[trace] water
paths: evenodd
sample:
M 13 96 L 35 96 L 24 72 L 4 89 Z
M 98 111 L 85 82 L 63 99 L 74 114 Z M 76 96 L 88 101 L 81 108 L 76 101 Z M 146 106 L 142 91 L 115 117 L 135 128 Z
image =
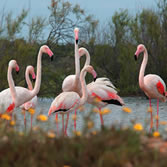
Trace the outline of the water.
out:
M 145 128 L 149 130 L 150 113 L 146 112 L 149 105 L 149 100 L 144 97 L 124 97 L 123 99 L 127 107 L 131 108 L 132 109 L 132 113 L 126 113 L 122 111 L 122 107 L 114 105 L 109 105 L 105 108 L 109 108 L 112 112 L 108 114 L 103 116 L 104 121 L 104 125 L 109 127 L 113 124 L 117 125 L 128 126 L 132 126 L 132 121 L 136 122 L 141 123 Z M 40 122 L 36 120 L 36 116 L 40 114 L 41 113 L 47 115 L 50 106 L 52 101 L 53 101 L 53 98 L 38 98 L 38 106 L 37 106 L 33 121 L 33 126 L 37 125 L 41 127 L 45 130 L 47 130 L 51 129 L 56 130 L 55 118 L 55 114 L 51 115 L 48 122 L 46 123 Z M 100 129 L 101 127 L 100 121 L 99 114 L 91 112 L 93 108 L 93 106 L 89 104 L 85 104 L 85 110 L 81 112 L 77 112 L 77 130 L 82 130 L 85 124 L 84 120 L 86 116 L 90 115 L 91 120 L 94 122 L 94 128 L 96 129 Z M 159 106 L 159 122 L 162 121 L 167 121 L 167 104 L 160 101 Z M 23 114 L 21 114 L 21 109 L 17 108 L 14 113 L 16 114 L 17 120 L 17 127 L 20 131 L 24 129 L 24 123 Z M 71 117 L 74 113 L 71 113 L 70 116 L 68 129 L 68 133 L 70 133 L 73 129 L 73 121 Z M 155 118 L 156 115 L 156 106 L 157 102 L 156 100 L 152 100 L 153 114 Z M 30 127 L 30 115 L 27 111 L 26 115 L 27 123 L 27 129 L 31 128 Z M 61 119 L 61 114 L 59 114 L 59 119 L 60 121 L 59 126 L 59 130 L 61 130 L 61 124 L 62 126 Z M 163 125 L 159 125 L 159 129 L 162 130 L 165 128 Z M 156 122 L 154 118 L 154 127 L 156 127 Z

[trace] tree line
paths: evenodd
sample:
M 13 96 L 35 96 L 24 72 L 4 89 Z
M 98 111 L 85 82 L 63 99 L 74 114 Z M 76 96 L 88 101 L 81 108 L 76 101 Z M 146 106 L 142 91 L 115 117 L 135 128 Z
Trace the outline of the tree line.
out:
M 119 10 L 104 23 L 100 23 L 93 15 L 89 14 L 77 4 L 73 5 L 67 1 L 59 0 L 51 0 L 50 6 L 48 7 L 50 14 L 48 19 L 40 17 L 33 18 L 27 22 L 28 11 L 24 10 L 16 17 L 14 19 L 12 13 L 6 13 L 1 11 L 0 16 L 1 20 L 0 27 L 0 68 L 1 72 L 0 79 L 0 91 L 8 87 L 7 78 L 7 67 L 10 59 L 16 59 L 20 67 L 20 74 L 17 76 L 13 73 L 14 78 L 16 85 L 26 86 L 24 75 L 26 66 L 31 64 L 36 68 L 36 60 L 39 48 L 43 44 L 47 44 L 55 54 L 55 58 L 53 63 L 50 62 L 46 55 L 43 56 L 42 71 L 42 82 L 39 96 L 56 96 L 61 90 L 62 81 L 67 75 L 75 73 L 74 64 L 74 27 L 80 27 L 79 40 L 79 47 L 85 47 L 89 51 L 91 58 L 91 63 L 97 71 L 99 77 L 108 77 L 118 89 L 120 95 L 138 95 L 142 93 L 139 88 L 138 83 L 138 75 L 142 59 L 141 55 L 138 62 L 134 62 L 134 55 L 137 45 L 141 43 L 145 45 L 148 50 L 149 58 L 146 73 L 154 73 L 160 75 L 166 83 L 167 79 L 167 67 L 166 69 L 167 60 L 167 0 L 159 0 L 155 9 L 142 9 L 135 14 L 130 14 L 128 10 Z M 81 58 L 81 66 L 83 66 L 85 59 Z M 87 82 L 92 80 L 87 76 Z M 46 29 L 49 33 L 46 35 Z

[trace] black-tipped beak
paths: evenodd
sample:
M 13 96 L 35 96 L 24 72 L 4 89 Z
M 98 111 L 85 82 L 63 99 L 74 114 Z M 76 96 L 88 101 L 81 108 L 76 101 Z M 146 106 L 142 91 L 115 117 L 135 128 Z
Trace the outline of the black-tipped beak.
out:
M 16 71 L 16 74 L 19 74 L 19 71 Z
M 76 39 L 76 44 L 78 44 L 78 39 Z
M 134 58 L 136 62 L 137 60 L 137 55 L 134 55 Z
M 53 61 L 53 56 L 52 54 L 51 61 Z
M 98 77 L 94 78 L 94 82 L 95 82 L 97 78 Z
M 35 80 L 37 79 L 33 79 L 33 82 L 37 81 Z

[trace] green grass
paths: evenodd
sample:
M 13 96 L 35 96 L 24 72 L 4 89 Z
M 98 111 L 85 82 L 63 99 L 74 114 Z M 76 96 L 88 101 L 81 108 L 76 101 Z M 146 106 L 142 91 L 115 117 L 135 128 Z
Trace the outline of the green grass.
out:
M 161 154 L 159 152 L 152 149 L 148 148 L 147 144 L 141 142 L 141 138 L 143 135 L 148 138 L 150 138 L 142 132 L 136 132 L 131 129 L 121 130 L 121 128 L 117 128 L 113 127 L 109 128 L 101 128 L 103 129 L 95 134 L 95 135 L 91 133 L 91 129 L 84 132 L 81 136 L 65 137 L 62 136 L 53 138 L 48 137 L 47 132 L 45 132 L 40 129 L 26 133 L 21 133 L 15 130 L 15 128 L 8 126 L 1 122 L 0 139 L 0 166 L 3 167 L 9 167 L 7 166 L 18 167 L 61 167 L 67 165 L 71 167 L 145 167 L 152 166 L 157 167 L 166 166 L 167 162 L 167 155 Z

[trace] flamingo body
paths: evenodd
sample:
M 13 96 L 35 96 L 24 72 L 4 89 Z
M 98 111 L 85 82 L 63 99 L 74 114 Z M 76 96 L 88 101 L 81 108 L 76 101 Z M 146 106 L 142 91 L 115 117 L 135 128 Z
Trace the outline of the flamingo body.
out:
M 166 96 L 165 98 L 164 94 L 166 91 L 166 87 L 165 83 L 160 76 L 153 74 L 149 74 L 144 77 L 144 81 L 145 87 L 142 88 L 142 89 L 147 96 L 151 99 L 153 98 L 158 99 L 159 99 L 164 102 L 166 101 Z

